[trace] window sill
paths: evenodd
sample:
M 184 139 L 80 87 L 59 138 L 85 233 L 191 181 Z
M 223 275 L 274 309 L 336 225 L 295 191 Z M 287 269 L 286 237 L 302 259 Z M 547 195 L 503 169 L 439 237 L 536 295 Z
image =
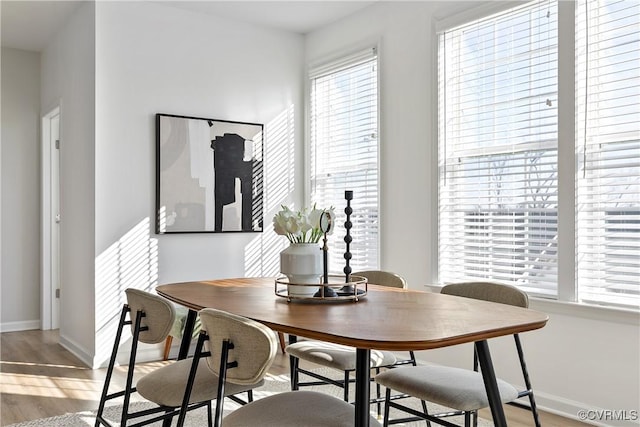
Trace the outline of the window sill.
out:
M 537 297 L 530 297 L 530 308 L 547 313 L 576 317 L 593 320 L 604 321 L 623 324 L 640 325 L 640 311 L 629 308 L 630 309 L 584 303 L 561 301 Z M 432 292 L 439 293 L 442 286 L 438 285 L 425 285 L 426 289 Z

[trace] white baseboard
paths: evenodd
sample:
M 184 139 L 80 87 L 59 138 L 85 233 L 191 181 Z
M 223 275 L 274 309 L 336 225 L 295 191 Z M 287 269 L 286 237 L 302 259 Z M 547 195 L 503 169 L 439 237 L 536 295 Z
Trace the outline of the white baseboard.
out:
M 136 363 L 140 363 L 157 361 L 161 361 L 163 356 L 163 345 L 139 345 L 137 350 Z M 116 358 L 115 366 L 126 366 L 129 362 L 130 352 L 128 347 L 119 348 Z M 110 360 L 111 354 L 106 357 L 99 360 L 94 357 L 94 369 L 107 368 Z
M 620 415 L 625 415 L 630 419 L 617 421 L 606 419 L 605 414 L 612 412 L 602 408 L 598 408 L 591 405 L 542 392 L 536 391 L 534 387 L 536 403 L 540 410 L 595 426 L 602 427 L 625 427 L 638 426 L 637 413 L 633 414 L 629 413 Z M 529 402 L 523 399 L 523 402 Z
M 68 339 L 65 335 L 60 334 L 59 339 L 59 344 L 78 358 L 87 366 L 94 368 L 92 361 L 93 361 L 93 355 L 89 353 L 86 349 L 79 345 L 75 341 Z
M 11 332 L 31 330 L 35 330 L 40 329 L 40 319 L 36 320 L 31 320 L 11 322 L 5 322 L 0 324 L 0 332 Z

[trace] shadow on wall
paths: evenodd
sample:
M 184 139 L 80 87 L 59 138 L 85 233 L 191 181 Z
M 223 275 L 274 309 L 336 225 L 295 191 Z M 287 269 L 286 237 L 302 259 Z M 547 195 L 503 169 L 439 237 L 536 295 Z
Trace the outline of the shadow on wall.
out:
M 96 346 L 93 367 L 103 366 L 109 358 L 117 328 L 121 307 L 126 301 L 124 290 L 130 287 L 153 292 L 158 284 L 158 240 L 149 233 L 153 229 L 148 216 L 140 222 L 96 258 Z M 264 187 L 264 231 L 258 234 L 245 246 L 244 257 L 244 275 L 248 277 L 263 276 L 276 276 L 279 272 L 279 252 L 286 247 L 286 240 L 275 234 L 272 228 L 271 219 L 283 204 L 290 205 L 295 188 L 295 135 L 294 108 L 292 104 L 265 126 L 265 156 L 264 180 L 269 185 Z M 125 335 L 122 342 L 131 339 Z M 123 333 L 129 334 L 128 328 Z
M 149 216 L 140 222 L 96 258 L 96 335 L 95 339 L 96 347 L 93 366 L 94 368 L 103 364 L 108 360 L 116 333 L 121 306 L 126 302 L 124 290 L 131 287 L 153 292 L 158 283 L 158 241 L 150 236 L 151 225 Z
M 279 254 L 287 245 L 287 241 L 273 231 L 272 218 L 282 205 L 290 205 L 295 188 L 295 139 L 294 106 L 290 105 L 265 126 L 265 148 L 264 159 L 265 163 L 264 176 L 266 183 L 263 193 L 264 201 L 264 230 L 255 237 L 245 248 L 244 260 L 246 277 L 269 276 L 277 276 L 279 272 Z

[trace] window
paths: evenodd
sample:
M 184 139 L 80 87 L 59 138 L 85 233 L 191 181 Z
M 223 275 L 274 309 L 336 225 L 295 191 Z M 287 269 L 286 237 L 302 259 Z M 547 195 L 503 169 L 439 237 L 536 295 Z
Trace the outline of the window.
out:
M 577 275 L 580 298 L 589 301 L 601 301 L 624 305 L 637 304 L 640 299 L 640 37 L 640 4 L 636 1 L 584 1 L 577 4 L 576 35 L 577 64 L 576 71 L 577 138 L 576 143 L 578 160 L 577 193 L 577 242 L 578 262 Z
M 488 279 L 514 283 L 530 291 L 550 295 L 556 295 L 557 225 L 557 7 L 546 2 L 521 7 L 444 32 L 439 36 L 439 174 L 439 273 L 441 281 L 448 282 Z
M 336 227 L 329 241 L 329 269 L 331 273 L 341 274 L 345 265 L 344 254 L 346 250 L 344 224 L 347 217 L 343 210 L 346 206 L 345 191 L 353 191 L 351 229 L 352 242 L 349 249 L 352 255 L 350 265 L 353 271 L 378 268 L 379 261 L 378 238 L 379 223 L 378 216 L 378 116 L 377 55 L 375 49 L 368 49 L 322 67 L 315 67 L 310 70 L 310 148 L 309 152 L 310 168 L 310 199 L 320 207 L 335 206 L 337 218 Z
M 441 32 L 438 38 L 439 126 L 439 275 L 441 282 L 486 279 L 511 283 L 534 295 L 631 307 L 640 305 L 640 4 L 634 1 L 576 1 L 574 17 L 571 8 L 559 8 L 556 1 L 533 2 Z M 558 143 L 559 118 L 558 101 L 575 97 L 573 112 L 562 110 L 563 117 L 575 119 L 575 140 L 562 140 L 560 144 L 573 144 L 576 169 L 560 170 Z M 575 54 L 566 67 L 558 64 L 558 34 L 571 34 L 563 25 L 575 25 Z M 576 229 L 575 253 L 558 247 L 558 229 Z M 558 264 L 573 263 L 576 283 L 558 283 Z M 575 77 L 575 91 L 569 93 L 558 87 L 559 76 Z M 575 201 L 558 199 L 558 188 L 576 187 Z M 572 218 L 561 217 L 557 213 L 568 206 L 576 212 Z

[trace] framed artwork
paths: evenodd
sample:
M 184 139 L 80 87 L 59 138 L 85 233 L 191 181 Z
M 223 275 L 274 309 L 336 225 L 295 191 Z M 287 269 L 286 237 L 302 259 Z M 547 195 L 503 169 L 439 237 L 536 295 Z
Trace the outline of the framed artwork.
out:
M 263 125 L 261 124 L 163 114 L 156 114 L 156 234 L 183 233 L 263 232 Z

